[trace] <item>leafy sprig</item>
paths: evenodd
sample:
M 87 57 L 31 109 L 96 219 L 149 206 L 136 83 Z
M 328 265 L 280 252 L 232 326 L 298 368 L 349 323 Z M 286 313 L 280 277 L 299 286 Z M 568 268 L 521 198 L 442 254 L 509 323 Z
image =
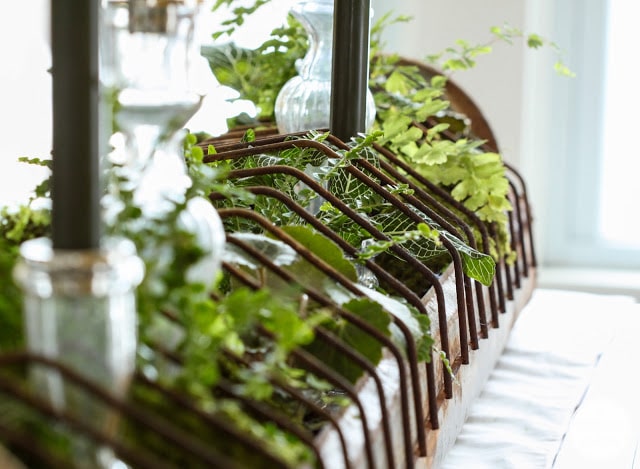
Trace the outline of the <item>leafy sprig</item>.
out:
M 574 77 L 575 75 L 564 62 L 562 50 L 556 43 L 550 41 L 535 33 L 526 33 L 519 29 L 508 24 L 502 26 L 494 26 L 490 28 L 491 38 L 486 42 L 479 44 L 472 44 L 465 40 L 460 39 L 455 42 L 455 46 L 449 47 L 437 53 L 428 55 L 427 61 L 436 65 L 444 72 L 448 74 L 461 70 L 467 70 L 475 67 L 479 56 L 491 53 L 495 44 L 499 42 L 511 44 L 517 39 L 525 41 L 527 46 L 532 49 L 537 49 L 548 46 L 558 57 L 553 67 L 557 73 L 563 76 Z

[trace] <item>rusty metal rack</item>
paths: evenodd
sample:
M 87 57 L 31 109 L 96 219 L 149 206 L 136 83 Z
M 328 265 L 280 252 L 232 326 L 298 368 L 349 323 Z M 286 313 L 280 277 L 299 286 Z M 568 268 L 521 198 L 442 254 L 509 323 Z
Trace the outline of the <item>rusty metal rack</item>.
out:
M 355 385 L 304 348 L 293 350 L 292 357 L 300 367 L 328 382 L 348 399 L 349 405 L 342 409 L 327 409 L 276 376 L 268 377 L 273 387 L 324 423 L 319 431 L 312 431 L 293 422 L 280 410 L 238 394 L 233 382 L 223 380 L 216 385 L 215 395 L 234 401 L 247 413 L 292 434 L 314 453 L 319 468 L 414 468 L 419 460 L 435 466 L 455 438 L 455 431 L 461 426 L 468 403 L 458 402 L 476 394 L 484 379 L 473 369 L 483 362 L 490 369 L 520 308 L 527 302 L 535 282 L 536 261 L 531 229 L 531 214 L 524 181 L 514 168 L 507 165 L 513 211 L 509 213 L 510 241 L 518 259 L 511 264 L 499 260 L 494 281 L 488 288 L 464 275 L 461 259 L 446 235 L 440 237 L 453 262 L 443 273 L 433 271 L 401 245 L 391 246 L 392 253 L 404 262 L 425 288 L 417 293 L 373 258 L 363 264 L 383 284 L 387 293 L 403 300 L 431 320 L 435 346 L 450 363 L 452 374 L 436 352 L 427 363 L 418 363 L 415 340 L 403 321 L 389 312 L 392 321 L 404 338 L 405 350 L 364 320 L 341 307 L 318 286 L 301 279 L 228 230 L 226 242 L 255 259 L 268 273 L 297 288 L 301 296 L 328 310 L 382 345 L 385 353 L 380 364 L 373 364 L 354 348 L 322 326 L 315 327 L 316 338 L 325 346 L 339 350 L 345 360 L 365 371 Z M 116 398 L 57 362 L 23 352 L 0 355 L 0 413 L 4 402 L 12 403 L 16 415 L 0 415 L 0 444 L 19 455 L 29 467 L 71 467 L 67 454 L 50 445 L 53 435 L 31 432 L 37 422 L 49 429 L 64 427 L 76 437 L 91 440 L 96 446 L 107 447 L 132 468 L 240 468 L 233 454 L 252 454 L 256 467 L 289 467 L 281 456 L 266 450 L 260 439 L 233 426 L 222 416 L 198 409 L 189 398 L 138 373 L 126 398 Z M 445 191 L 426 180 L 393 153 L 376 145 L 378 166 L 361 157 L 343 168 L 351 177 L 370 188 L 414 224 L 430 219 L 452 235 L 488 255 L 491 238 L 496 236 L 495 226 L 487 225 Z M 258 131 L 255 142 L 241 142 L 242 130 L 201 143 L 216 145 L 217 154 L 206 157 L 206 161 L 236 161 L 261 155 L 274 155 L 291 148 L 308 148 L 330 159 L 340 158 L 338 151 L 349 146 L 331 135 L 323 142 L 305 138 L 305 134 L 279 135 L 273 127 Z M 85 421 L 71 410 L 59 410 L 28 387 L 27 369 L 34 365 L 57 372 L 66 383 L 83 391 L 114 416 L 109 425 Z M 222 195 L 209 194 L 225 223 L 240 219 L 285 244 L 335 284 L 356 297 L 364 296 L 363 289 L 267 219 L 247 208 L 227 206 Z M 266 175 L 287 174 L 328 202 L 375 240 L 389 239 L 368 220 L 308 174 L 293 167 L 271 164 L 249 169 L 233 169 L 228 176 L 231 180 L 252 180 Z M 287 207 L 305 223 L 335 243 L 348 258 L 356 257 L 359 250 L 326 226 L 302 204 L 274 188 L 257 183 L 246 185 L 245 189 Z M 227 261 L 223 266 L 233 281 L 255 290 L 262 287 L 262 278 Z M 390 188 L 406 183 L 413 193 L 394 194 Z M 241 357 L 231 354 L 227 357 L 241 367 L 250 365 Z M 166 358 L 180 367 L 181 356 L 166 351 Z M 414 124 L 425 132 L 432 122 Z M 268 338 L 269 332 L 262 330 L 257 332 Z

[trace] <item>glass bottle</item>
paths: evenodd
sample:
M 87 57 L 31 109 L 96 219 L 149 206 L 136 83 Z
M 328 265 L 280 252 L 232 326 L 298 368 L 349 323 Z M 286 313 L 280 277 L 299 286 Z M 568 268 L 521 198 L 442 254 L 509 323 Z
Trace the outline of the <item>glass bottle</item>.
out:
M 114 112 L 113 119 L 116 129 L 124 138 L 124 144 L 110 155 L 125 189 L 132 191 L 132 203 L 141 209 L 143 216 L 158 219 L 180 204 L 186 202 L 186 208 L 178 218 L 181 228 L 193 233 L 205 255 L 187 274 L 189 280 L 211 286 L 219 270 L 225 238 L 222 222 L 212 204 L 201 196 L 186 200 L 186 192 L 192 183 L 188 176 L 182 146 L 185 124 L 199 109 L 203 96 L 194 91 L 191 81 L 191 72 L 194 59 L 205 60 L 199 56 L 195 36 L 196 21 L 201 2 L 194 0 L 163 2 L 149 0 L 108 1 L 105 6 L 105 28 L 102 44 L 102 84 L 114 97 Z M 117 202 L 120 194 L 111 192 L 107 200 L 107 221 L 113 223 L 123 205 Z
M 291 9 L 291 13 L 303 26 L 307 32 L 309 40 L 309 49 L 306 55 L 296 66 L 298 74 L 287 82 L 278 94 L 275 105 L 275 117 L 279 132 L 284 133 L 325 128 L 329 128 L 330 112 L 332 55 L 333 51 L 333 22 L 334 0 L 303 0 L 296 3 Z M 372 127 L 375 117 L 375 104 L 372 93 L 368 90 L 367 96 L 366 119 L 367 131 Z

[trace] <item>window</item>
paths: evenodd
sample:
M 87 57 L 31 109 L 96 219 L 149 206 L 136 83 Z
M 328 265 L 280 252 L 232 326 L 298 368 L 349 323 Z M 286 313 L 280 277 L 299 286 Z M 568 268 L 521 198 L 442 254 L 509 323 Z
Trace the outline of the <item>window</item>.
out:
M 633 140 L 638 131 L 640 122 L 637 114 L 640 109 L 640 87 L 638 83 L 639 76 L 636 62 L 634 58 L 637 54 L 637 25 L 640 18 L 640 4 L 635 1 L 610 1 L 607 25 L 607 41 L 605 69 L 604 110 L 602 161 L 601 168 L 601 182 L 599 194 L 599 234 L 602 239 L 609 243 L 634 249 L 640 249 L 640 221 L 637 191 L 632 190 L 637 187 L 640 170 L 640 149 L 634 146 Z
M 573 80 L 555 76 L 543 84 L 535 83 L 547 64 L 531 68 L 529 106 L 536 106 L 534 114 L 538 124 L 528 142 L 533 149 L 528 149 L 529 167 L 540 166 L 536 187 L 542 193 L 534 207 L 538 215 L 537 229 L 542 232 L 543 258 L 547 266 L 640 269 L 639 200 L 640 185 L 637 176 L 640 166 L 640 152 L 634 138 L 638 134 L 636 113 L 640 106 L 640 96 L 634 64 L 637 24 L 640 17 L 640 5 L 634 0 L 568 0 L 549 3 L 552 14 L 548 15 L 551 25 L 545 33 L 556 41 L 565 52 L 568 64 L 578 74 Z

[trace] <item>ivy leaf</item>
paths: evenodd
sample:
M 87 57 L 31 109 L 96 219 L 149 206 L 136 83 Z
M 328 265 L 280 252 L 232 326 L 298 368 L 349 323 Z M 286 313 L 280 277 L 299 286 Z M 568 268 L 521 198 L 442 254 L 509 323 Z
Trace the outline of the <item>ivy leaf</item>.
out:
M 495 275 L 496 264 L 494 259 L 489 255 L 480 252 L 472 248 L 453 235 L 447 232 L 441 233 L 451 241 L 456 251 L 460 254 L 465 274 L 471 278 L 477 280 L 486 286 L 490 286 Z

